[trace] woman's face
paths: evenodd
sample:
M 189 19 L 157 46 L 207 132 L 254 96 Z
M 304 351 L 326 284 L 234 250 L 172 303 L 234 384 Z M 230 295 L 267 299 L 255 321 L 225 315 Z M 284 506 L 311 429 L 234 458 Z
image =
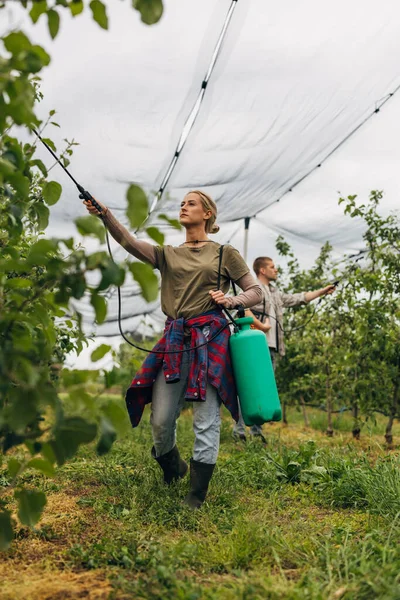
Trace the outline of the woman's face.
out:
M 179 218 L 180 223 L 185 227 L 189 227 L 203 224 L 205 228 L 206 222 L 212 214 L 211 210 L 205 211 L 199 195 L 195 193 L 189 193 L 184 198 L 181 203 Z

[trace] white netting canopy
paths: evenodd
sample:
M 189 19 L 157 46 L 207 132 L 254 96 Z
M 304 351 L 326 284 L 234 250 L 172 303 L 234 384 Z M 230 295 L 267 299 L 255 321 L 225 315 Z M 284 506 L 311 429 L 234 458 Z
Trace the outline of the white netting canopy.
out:
M 50 40 L 44 22 L 32 27 L 17 6 L 8 8 L 9 21 L 4 28 L 21 24 L 33 40 L 47 47 L 53 62 L 43 75 L 41 115 L 55 107 L 61 128 L 48 133 L 55 139 L 74 138 L 79 142 L 70 167 L 77 180 L 111 208 L 125 224 L 126 186 L 135 181 L 151 193 L 166 187 L 151 217 L 163 212 L 175 217 L 182 197 L 189 189 L 202 188 L 217 201 L 221 228 L 218 241 L 229 241 L 243 250 L 243 219 L 251 216 L 248 259 L 274 252 L 274 241 L 280 233 L 293 245 L 301 261 L 311 262 L 322 243 L 329 239 L 338 254 L 361 248 L 361 225 L 344 217 L 337 205 L 338 192 L 367 194 L 370 189 L 385 189 L 384 212 L 396 207 L 398 190 L 397 173 L 400 98 L 395 94 L 400 84 L 400 38 L 398 28 L 400 7 L 395 0 L 338 0 L 329 3 L 316 0 L 277 2 L 266 0 L 186 0 L 182 2 L 164 0 L 165 13 L 157 26 L 145 26 L 128 2 L 108 2 L 109 32 L 102 31 L 87 14 L 75 19 L 63 14 L 61 30 L 54 43 Z M 74 217 L 85 214 L 75 189 L 61 171 L 51 173 L 64 185 L 63 198 L 53 209 L 50 232 L 56 235 L 72 235 Z M 134 316 L 155 310 L 138 297 L 135 285 L 129 282 L 123 289 L 123 323 L 128 331 L 135 325 Z M 117 334 L 116 295 L 109 298 L 109 320 L 99 331 L 105 334 Z M 83 312 L 90 322 L 91 312 L 82 305 Z M 178 238 L 172 232 L 167 240 L 173 244 Z M 42 155 L 47 164 L 52 164 L 44 150 Z

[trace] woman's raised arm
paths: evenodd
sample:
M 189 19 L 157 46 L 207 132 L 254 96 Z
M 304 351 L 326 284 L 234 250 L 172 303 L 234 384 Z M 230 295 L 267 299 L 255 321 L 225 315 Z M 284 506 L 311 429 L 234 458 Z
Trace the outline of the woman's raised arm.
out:
M 101 206 L 103 220 L 108 230 L 114 239 L 128 252 L 140 260 L 150 264 L 154 267 L 156 266 L 156 257 L 154 247 L 152 244 L 136 238 L 120 223 L 106 206 L 96 200 L 96 202 Z M 83 201 L 88 211 L 93 215 L 100 216 L 96 208 L 88 201 Z

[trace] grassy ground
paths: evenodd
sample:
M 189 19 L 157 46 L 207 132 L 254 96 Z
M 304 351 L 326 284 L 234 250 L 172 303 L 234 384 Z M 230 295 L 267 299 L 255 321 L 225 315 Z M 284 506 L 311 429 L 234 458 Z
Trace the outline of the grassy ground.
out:
M 293 411 L 288 415 L 292 424 L 285 428 L 278 424 L 264 426 L 268 444 L 250 440 L 245 446 L 232 440 L 229 416 L 224 415 L 220 457 L 211 485 L 207 503 L 194 514 L 181 503 L 189 487 L 186 479 L 168 488 L 161 483 L 161 471 L 150 455 L 151 437 L 147 413 L 139 428 L 117 442 L 108 456 L 97 457 L 92 446 L 84 447 L 76 458 L 60 469 L 54 480 L 27 473 L 25 479 L 47 491 L 48 502 L 43 519 L 36 530 L 20 529 L 12 549 L 0 557 L 0 600 L 47 600 L 72 598 L 111 599 L 263 600 L 268 599 L 400 599 L 400 461 L 398 449 L 387 452 L 382 446 L 383 421 L 364 426 L 360 442 L 350 440 L 351 420 L 344 414 L 337 424 L 339 430 L 331 440 L 324 436 L 324 415 L 315 411 L 310 414 L 311 429 L 303 429 L 300 413 Z M 184 458 L 190 458 L 192 444 L 191 413 L 187 410 L 179 421 L 179 445 Z M 397 424 L 394 435 L 400 436 L 400 429 Z

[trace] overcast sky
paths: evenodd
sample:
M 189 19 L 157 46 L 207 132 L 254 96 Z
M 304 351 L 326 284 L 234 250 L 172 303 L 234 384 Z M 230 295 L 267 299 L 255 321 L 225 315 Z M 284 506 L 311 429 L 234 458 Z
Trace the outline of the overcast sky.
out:
M 329 4 L 314 0 L 275 2 L 268 0 L 239 0 L 197 118 L 168 187 L 175 202 L 165 207 L 174 213 L 183 194 L 190 188 L 201 187 L 216 197 L 223 224 L 217 241 L 227 241 L 241 222 L 225 223 L 226 219 L 250 216 L 269 206 L 250 224 L 249 263 L 259 254 L 274 254 L 274 241 L 281 232 L 295 248 L 302 264 L 308 266 L 316 256 L 320 245 L 330 239 L 338 255 L 362 247 L 360 224 L 344 218 L 336 203 L 340 194 L 359 194 L 364 201 L 370 189 L 384 189 L 383 212 L 399 208 L 400 91 L 326 162 L 289 193 L 283 192 L 309 172 L 400 83 L 399 3 L 394 0 L 339 0 Z M 74 138 L 80 142 L 70 166 L 76 178 L 98 198 L 117 209 L 118 218 L 124 219 L 125 192 L 129 182 L 136 181 L 149 190 L 157 189 L 172 157 L 184 124 L 196 100 L 217 39 L 230 5 L 230 0 L 165 0 L 165 13 L 159 24 L 148 28 L 127 2 L 109 2 L 110 31 L 101 30 L 86 14 L 72 20 L 63 9 L 60 33 L 54 42 L 50 39 L 44 17 L 33 27 L 19 7 L 10 4 L 2 16 L 1 30 L 21 25 L 33 41 L 46 47 L 53 60 L 42 74 L 44 99 L 37 112 L 43 117 L 54 107 L 61 128 L 47 133 L 56 140 Z M 63 197 L 52 212 L 50 234 L 67 236 L 74 232 L 73 218 L 84 213 L 75 190 L 61 171 L 53 168 L 52 176 L 63 184 Z M 231 240 L 241 251 L 244 243 L 242 231 Z

